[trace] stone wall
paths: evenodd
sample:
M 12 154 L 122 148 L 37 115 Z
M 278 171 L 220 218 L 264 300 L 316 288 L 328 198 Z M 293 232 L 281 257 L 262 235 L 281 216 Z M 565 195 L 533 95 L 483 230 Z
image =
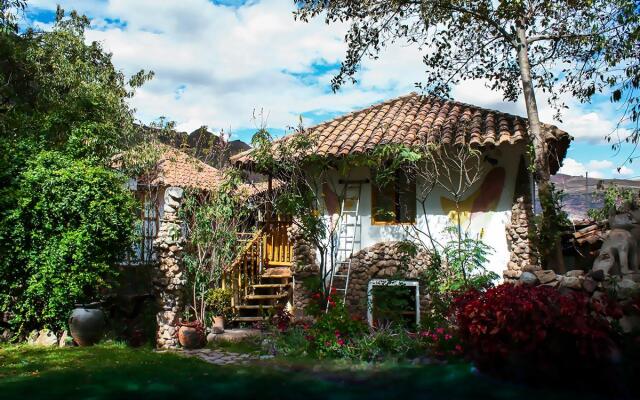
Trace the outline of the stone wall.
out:
M 399 242 L 394 241 L 390 242 L 381 242 L 360 251 L 353 255 L 349 285 L 345 302 L 347 306 L 354 314 L 365 318 L 367 311 L 367 289 L 370 279 L 393 279 L 416 280 L 420 274 L 429 264 L 429 257 L 424 253 L 414 258 L 406 259 L 406 254 L 399 250 Z M 304 279 L 313 276 L 318 277 L 320 269 L 316 259 L 316 250 L 304 238 L 298 227 L 292 226 L 289 232 L 293 245 L 295 264 L 293 270 L 294 279 L 293 298 L 293 305 L 297 317 L 303 316 L 305 307 L 311 302 L 311 294 L 304 284 Z M 426 311 L 427 303 L 427 297 L 423 287 L 420 287 L 420 295 L 421 309 Z M 342 287 L 341 283 L 336 279 L 336 287 Z
M 153 282 L 159 304 L 159 310 L 156 316 L 158 328 L 156 340 L 157 348 L 174 348 L 178 346 L 177 332 L 180 314 L 184 308 L 186 276 L 183 270 L 182 254 L 184 242 L 182 231 L 181 221 L 178 217 L 178 212 L 183 196 L 183 189 L 176 187 L 170 187 L 165 189 L 164 198 L 164 211 L 160 223 L 158 234 L 154 244 L 158 257 L 159 264 L 155 272 Z
M 390 242 L 382 242 L 361 250 L 352 256 L 350 280 L 345 303 L 354 314 L 366 317 L 367 311 L 367 292 L 369 280 L 376 279 L 418 280 L 420 273 L 429 266 L 429 256 L 424 252 L 415 257 L 409 257 L 400 248 L 400 242 L 392 241 Z M 420 300 L 421 310 L 426 311 L 428 304 L 428 298 L 424 287 L 420 286 Z
M 540 270 L 537 253 L 531 240 L 534 234 L 533 217 L 533 211 L 531 202 L 529 173 L 526 169 L 526 162 L 523 157 L 520 162 L 518 175 L 516 180 L 516 184 L 512 209 L 511 221 L 506 227 L 507 242 L 510 253 L 510 259 L 506 269 L 503 274 L 505 281 L 509 282 L 514 282 L 519 278 L 523 271 L 531 271 Z
M 640 273 L 632 273 L 624 275 L 607 276 L 601 271 L 594 271 L 587 273 L 581 270 L 573 270 L 561 275 L 556 273 L 552 270 L 537 270 L 533 271 L 523 271 L 515 284 L 534 286 L 542 285 L 556 288 L 562 292 L 585 292 L 593 301 L 605 295 L 615 295 L 621 306 L 624 315 L 620 321 L 621 328 L 627 333 L 640 328 L 640 319 L 632 313 L 626 314 L 625 310 L 633 311 L 631 301 L 640 294 Z

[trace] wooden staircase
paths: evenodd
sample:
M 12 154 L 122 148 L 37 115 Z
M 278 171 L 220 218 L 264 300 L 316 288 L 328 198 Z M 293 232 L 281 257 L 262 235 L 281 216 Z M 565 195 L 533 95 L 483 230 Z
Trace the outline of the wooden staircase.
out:
M 244 234 L 245 246 L 231 265 L 225 272 L 224 283 L 231 286 L 233 294 L 232 301 L 235 317 L 233 322 L 246 323 L 263 321 L 276 313 L 285 306 L 292 296 L 291 276 L 292 256 L 292 249 L 286 233 L 286 224 L 280 221 L 274 223 L 267 223 L 262 229 L 251 236 Z
M 291 298 L 291 272 L 289 268 L 285 267 L 272 267 L 260 276 L 259 283 L 250 285 L 249 294 L 243 297 L 244 301 L 236 307 L 236 322 L 255 322 L 264 320 L 286 306 L 287 301 Z

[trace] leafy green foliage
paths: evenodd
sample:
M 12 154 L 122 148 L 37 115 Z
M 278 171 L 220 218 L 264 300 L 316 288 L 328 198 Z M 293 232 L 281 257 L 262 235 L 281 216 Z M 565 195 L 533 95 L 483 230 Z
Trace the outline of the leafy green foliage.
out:
M 339 72 L 332 80 L 332 88 L 336 90 L 349 80 L 353 81 L 362 61 L 367 58 L 376 59 L 383 48 L 397 42 L 416 46 L 421 51 L 426 69 L 425 80 L 420 86 L 439 95 L 448 95 L 452 87 L 464 80 L 485 79 L 493 90 L 501 90 L 506 100 L 516 101 L 521 91 L 521 69 L 516 58 L 517 50 L 526 45 L 531 67 L 531 79 L 539 89 L 548 93 L 549 102 L 559 110 L 563 107 L 559 94 L 570 93 L 587 102 L 594 94 L 608 89 L 612 91 L 612 100 L 629 102 L 635 106 L 630 115 L 634 122 L 638 120 L 637 88 L 639 84 L 637 48 L 640 20 L 636 0 L 556 1 L 485 1 L 463 2 L 447 0 L 425 1 L 388 1 L 380 0 L 361 2 L 346 0 L 323 2 L 312 0 L 298 0 L 295 15 L 297 19 L 308 21 L 312 18 L 321 18 L 328 23 L 350 23 L 349 31 L 345 37 L 348 48 Z M 525 44 L 517 34 L 519 27 L 525 30 Z M 557 68 L 560 60 L 566 66 Z
M 223 316 L 225 321 L 231 321 L 233 314 L 233 310 L 231 306 L 233 293 L 231 289 L 218 287 L 211 289 L 206 293 L 205 298 L 207 309 L 211 312 L 213 316 Z
M 531 237 L 531 242 L 535 244 L 542 259 L 543 264 L 550 264 L 552 257 L 550 250 L 554 248 L 554 243 L 560 240 L 562 232 L 568 227 L 572 226 L 567 213 L 563 210 L 562 205 L 564 194 L 562 190 L 556 189 L 555 185 L 551 183 L 549 186 L 550 190 L 550 196 L 546 197 L 540 197 L 541 206 L 545 209 L 551 209 L 555 211 L 549 214 L 545 217 L 538 215 L 535 216 L 533 221 L 535 226 L 535 237 Z
M 63 327 L 73 303 L 96 299 L 97 292 L 107 286 L 113 266 L 123 252 L 131 247 L 134 207 L 131 193 L 125 187 L 125 179 L 109 168 L 112 157 L 137 139 L 132 112 L 126 102 L 136 88 L 152 75 L 141 71 L 129 81 L 113 66 L 110 55 L 96 42 L 87 44 L 84 32 L 89 24 L 88 19 L 73 12 L 67 15 L 58 8 L 53 28 L 45 32 L 19 26 L 20 16 L 14 13 L 23 9 L 26 2 L 15 0 L 0 3 L 0 133 L 0 275 L 1 311 L 10 316 L 13 328 L 23 331 L 45 325 L 55 329 Z
M 455 226 L 450 226 L 445 230 L 451 234 L 451 239 L 444 246 L 444 254 L 449 272 L 445 276 L 440 290 L 449 291 L 455 291 L 463 289 L 466 287 L 483 288 L 491 285 L 491 283 L 499 278 L 495 273 L 486 270 L 487 258 L 494 251 L 491 247 L 482 241 L 481 237 L 472 237 L 468 231 L 460 232 L 459 228 Z
M 83 160 L 75 160 L 58 152 L 44 152 L 28 163 L 18 182 L 17 206 L 9 212 L 0 226 L 5 256 L 0 264 L 0 308 L 11 313 L 11 324 L 22 331 L 36 327 L 45 326 L 55 329 L 63 327 L 69 312 L 76 303 L 93 301 L 101 289 L 109 286 L 109 280 L 114 274 L 113 266 L 130 246 L 134 219 L 135 204 L 122 176 L 112 171 Z
M 343 348 L 353 339 L 366 332 L 367 326 L 361 321 L 352 317 L 342 302 L 338 300 L 334 306 L 330 307 L 327 313 L 321 315 L 313 326 L 308 331 L 307 336 L 310 342 L 309 351 L 319 357 L 333 357 L 340 356 Z
M 183 204 L 179 211 L 179 215 L 186 223 L 188 244 L 184 257 L 184 261 L 187 273 L 187 281 L 191 294 L 191 303 L 190 308 L 197 320 L 205 322 L 206 308 L 210 289 L 220 285 L 224 268 L 230 265 L 240 250 L 241 243 L 238 239 L 237 233 L 241 231 L 246 222 L 249 215 L 249 210 L 246 203 L 238 194 L 236 190 L 241 181 L 239 174 L 233 170 L 229 170 L 219 186 L 207 192 L 199 190 L 190 190 L 186 192 Z M 216 300 L 216 307 L 221 305 Z M 222 315 L 229 313 L 225 310 Z
M 609 187 L 602 192 L 603 200 L 603 207 L 598 209 L 589 209 L 587 215 L 591 218 L 597 221 L 604 221 L 613 213 L 619 210 L 628 210 L 637 208 L 638 204 L 638 192 L 631 189 L 619 187 L 614 185 Z

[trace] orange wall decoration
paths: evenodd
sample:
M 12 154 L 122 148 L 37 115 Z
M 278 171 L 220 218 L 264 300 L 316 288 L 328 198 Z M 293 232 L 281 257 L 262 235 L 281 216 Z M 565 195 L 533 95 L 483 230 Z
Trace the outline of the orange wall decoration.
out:
M 479 188 L 459 203 L 457 208 L 455 201 L 445 197 L 440 198 L 441 207 L 445 213 L 454 224 L 458 224 L 458 218 L 461 225 L 468 225 L 476 212 L 484 212 L 495 211 L 503 191 L 506 178 L 506 170 L 502 167 L 495 167 L 488 172 Z

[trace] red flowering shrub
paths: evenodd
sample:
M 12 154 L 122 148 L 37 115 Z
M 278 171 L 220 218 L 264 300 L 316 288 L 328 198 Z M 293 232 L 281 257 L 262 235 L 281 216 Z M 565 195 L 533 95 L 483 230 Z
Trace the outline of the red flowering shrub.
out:
M 529 287 L 504 284 L 483 292 L 471 290 L 455 300 L 456 316 L 460 336 L 467 354 L 481 370 L 509 375 L 520 373 L 536 376 L 543 374 L 550 376 L 566 376 L 566 372 L 582 370 L 586 367 L 596 367 L 608 361 L 614 347 L 613 338 L 614 332 L 606 317 L 618 313 L 615 306 L 605 298 L 592 304 L 584 293 L 573 293 L 565 295 L 550 287 Z
M 321 357 L 341 355 L 342 348 L 350 343 L 352 339 L 361 335 L 368 331 L 367 326 L 360 320 L 351 316 L 341 301 L 337 300 L 333 306 L 330 306 L 329 311 L 318 318 L 316 322 L 307 332 L 307 339 L 310 343 L 310 348 L 311 352 Z
M 283 308 L 279 310 L 276 314 L 272 316 L 271 321 L 272 325 L 276 327 L 279 332 L 286 332 L 289 328 L 292 323 L 293 316 L 288 310 Z
M 439 327 L 438 328 L 427 330 L 422 330 L 416 333 L 408 334 L 412 339 L 417 341 L 419 347 L 425 349 L 429 355 L 438 358 L 443 359 L 459 357 L 463 354 L 463 348 L 456 332 L 449 328 Z

